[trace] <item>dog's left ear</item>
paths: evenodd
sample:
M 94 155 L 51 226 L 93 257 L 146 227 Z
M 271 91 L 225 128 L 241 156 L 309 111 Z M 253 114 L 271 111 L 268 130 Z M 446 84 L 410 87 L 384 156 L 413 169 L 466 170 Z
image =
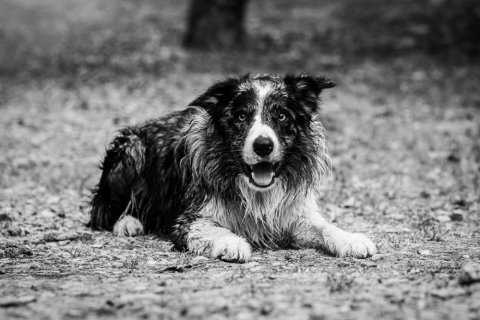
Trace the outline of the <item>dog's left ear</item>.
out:
M 189 104 L 189 106 L 197 106 L 201 107 L 205 109 L 210 113 L 220 110 L 230 102 L 235 96 L 238 90 L 241 80 L 236 78 L 230 78 L 223 81 L 219 82 L 215 84 L 209 88 L 202 94 Z
M 325 89 L 336 87 L 336 83 L 324 77 L 315 77 L 308 75 L 286 75 L 284 79 L 285 85 L 290 96 L 296 101 L 301 102 L 306 111 L 310 113 L 317 111 L 318 107 L 318 102 L 320 93 Z

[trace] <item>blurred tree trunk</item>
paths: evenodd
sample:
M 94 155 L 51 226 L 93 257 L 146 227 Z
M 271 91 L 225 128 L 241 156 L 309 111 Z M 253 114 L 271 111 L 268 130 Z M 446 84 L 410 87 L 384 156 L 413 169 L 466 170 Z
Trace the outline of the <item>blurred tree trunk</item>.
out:
M 244 23 L 244 18 L 248 0 L 191 0 L 189 9 L 187 31 L 184 40 L 184 46 L 192 48 L 202 48 L 206 49 L 219 48 L 232 48 L 240 45 L 243 41 L 245 36 Z

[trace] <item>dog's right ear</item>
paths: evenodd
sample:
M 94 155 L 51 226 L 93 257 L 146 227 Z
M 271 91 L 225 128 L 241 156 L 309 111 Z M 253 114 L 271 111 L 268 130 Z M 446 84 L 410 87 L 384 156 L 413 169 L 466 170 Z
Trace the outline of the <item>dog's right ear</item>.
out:
M 234 98 L 238 91 L 241 79 L 234 78 L 230 78 L 223 81 L 217 83 L 212 86 L 206 90 L 206 92 L 201 95 L 189 104 L 189 106 L 198 106 L 203 108 L 210 112 L 220 109 L 225 106 Z

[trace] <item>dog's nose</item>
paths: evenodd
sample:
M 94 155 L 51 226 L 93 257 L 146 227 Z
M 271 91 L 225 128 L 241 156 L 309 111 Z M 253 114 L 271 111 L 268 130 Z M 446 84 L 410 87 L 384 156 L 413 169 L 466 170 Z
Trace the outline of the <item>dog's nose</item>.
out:
M 266 157 L 267 156 L 273 151 L 274 147 L 273 140 L 268 137 L 263 136 L 259 136 L 254 140 L 253 145 L 253 149 L 256 154 L 262 157 Z

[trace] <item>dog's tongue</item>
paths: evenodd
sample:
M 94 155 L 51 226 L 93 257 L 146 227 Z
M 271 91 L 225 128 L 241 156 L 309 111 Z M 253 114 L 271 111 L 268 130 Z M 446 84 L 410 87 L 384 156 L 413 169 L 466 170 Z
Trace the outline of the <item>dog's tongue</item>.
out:
M 274 172 L 272 164 L 267 162 L 264 162 L 253 165 L 251 168 L 252 170 L 252 178 L 257 185 L 262 186 L 267 186 L 271 184 L 274 177 Z

